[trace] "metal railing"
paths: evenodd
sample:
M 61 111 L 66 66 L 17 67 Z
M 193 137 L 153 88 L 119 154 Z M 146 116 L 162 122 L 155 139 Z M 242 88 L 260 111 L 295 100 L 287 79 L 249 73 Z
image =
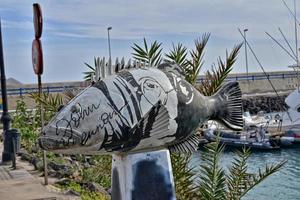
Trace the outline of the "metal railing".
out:
M 250 80 L 248 81 L 262 80 L 266 80 L 267 78 L 266 76 L 262 74 L 257 74 L 259 75 L 248 75 L 250 76 L 242 75 L 232 76 L 232 75 L 227 78 L 226 81 L 245 81 Z M 85 87 L 79 86 L 47 86 L 42 88 L 42 92 L 53 93 L 63 92 L 67 89 L 73 89 L 80 90 L 84 88 Z M 27 88 L 23 88 L 7 89 L 7 94 L 10 95 L 18 95 L 20 96 L 32 93 L 38 92 L 38 88 L 33 87 Z M 280 79 L 293 78 L 297 78 L 297 74 L 293 72 L 289 73 L 273 74 L 268 74 L 268 78 L 271 79 Z M 205 78 L 202 76 L 198 77 L 197 82 L 199 82 Z M 1 95 L 1 91 L 0 89 L 0 93 Z
M 295 72 L 291 72 L 291 73 L 271 74 L 268 74 L 267 77 L 263 74 L 253 75 L 243 75 L 231 76 L 227 77 L 226 81 L 245 81 L 249 80 L 253 81 L 258 80 L 275 79 L 280 79 L 293 78 L 297 78 L 297 74 Z M 198 78 L 197 81 L 200 81 L 204 79 L 204 77 L 202 76 Z
M 38 92 L 38 88 L 32 87 L 28 88 L 21 88 L 7 89 L 7 95 L 17 95 L 22 96 L 27 94 L 36 93 Z M 75 86 L 47 86 L 42 88 L 42 91 L 48 93 L 56 93 L 63 92 L 68 89 L 82 89 L 85 87 Z M 1 90 L 0 93 L 1 95 Z

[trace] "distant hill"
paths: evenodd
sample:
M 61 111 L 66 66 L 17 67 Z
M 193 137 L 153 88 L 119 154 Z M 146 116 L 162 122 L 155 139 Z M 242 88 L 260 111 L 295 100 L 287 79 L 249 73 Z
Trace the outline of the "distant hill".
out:
M 8 78 L 6 81 L 7 86 L 8 85 L 17 86 L 23 85 L 21 82 L 13 78 Z
M 9 86 L 22 86 L 23 84 L 19 81 L 13 78 L 8 78 L 6 81 L 6 85 Z

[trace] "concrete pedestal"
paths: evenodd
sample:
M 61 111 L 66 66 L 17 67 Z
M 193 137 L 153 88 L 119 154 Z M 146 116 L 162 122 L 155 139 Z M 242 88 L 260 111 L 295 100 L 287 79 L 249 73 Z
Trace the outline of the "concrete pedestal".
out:
M 176 200 L 170 155 L 168 150 L 160 150 L 151 152 L 126 155 L 113 155 L 112 168 L 112 200 L 141 200 L 139 199 L 148 200 Z

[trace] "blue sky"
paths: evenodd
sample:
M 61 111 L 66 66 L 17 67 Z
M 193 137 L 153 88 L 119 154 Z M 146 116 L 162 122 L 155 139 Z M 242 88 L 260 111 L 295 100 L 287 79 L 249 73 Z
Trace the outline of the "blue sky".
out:
M 286 66 L 295 63 L 265 34 L 265 30 L 282 41 L 278 27 L 282 29 L 293 46 L 294 44 L 294 34 L 293 19 L 281 0 L 184 0 L 153 0 L 149 1 L 133 0 L 113 0 L 107 1 L 101 0 L 73 1 L 44 0 L 46 1 L 36 1 L 41 4 L 44 20 L 44 29 L 42 37 L 44 56 L 44 71 L 43 82 L 74 81 L 82 80 L 82 72 L 86 70 L 84 62 L 92 64 L 94 56 L 108 57 L 107 27 L 112 26 L 111 34 L 112 58 L 121 57 L 130 58 L 132 53 L 131 46 L 135 43 L 142 44 L 143 36 L 150 42 L 157 40 L 163 43 L 164 52 L 168 52 L 172 45 L 172 42 L 176 43 L 180 42 L 189 48 L 193 47 L 194 39 L 201 37 L 204 32 L 211 32 L 211 37 L 206 50 L 204 66 L 202 72 L 210 68 L 213 63 L 217 61 L 218 56 L 224 57 L 226 49 L 230 50 L 234 45 L 243 41 L 236 28 L 244 29 L 248 27 L 247 38 L 267 71 L 274 71 L 287 70 Z M 0 0 L 0 15 L 2 22 L 2 31 L 4 47 L 6 73 L 6 77 L 13 77 L 24 83 L 32 83 L 37 81 L 33 72 L 31 60 L 31 44 L 34 36 L 32 18 L 32 1 L 26 0 L 21 1 L 15 0 Z M 234 68 L 233 72 L 245 72 L 245 65 L 244 48 L 242 48 Z M 252 56 L 248 51 L 250 72 L 261 71 Z M 292 8 L 294 0 L 286 0 L 287 4 Z M 296 7 L 300 11 L 300 2 Z

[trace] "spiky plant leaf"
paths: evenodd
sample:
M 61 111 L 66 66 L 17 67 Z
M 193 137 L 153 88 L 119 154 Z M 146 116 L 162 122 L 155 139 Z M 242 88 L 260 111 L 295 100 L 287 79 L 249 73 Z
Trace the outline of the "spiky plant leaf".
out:
M 219 89 L 226 78 L 231 71 L 234 63 L 235 63 L 237 56 L 242 45 L 243 44 L 239 44 L 234 47 L 229 55 L 228 54 L 226 50 L 226 61 L 224 62 L 219 56 L 218 60 L 218 67 L 213 66 L 211 71 L 208 70 L 205 75 L 205 79 L 201 81 L 201 83 L 198 88 L 200 92 L 206 96 L 210 96 L 215 93 Z
M 188 165 L 190 161 L 191 157 L 190 155 L 178 154 L 171 154 L 172 167 L 175 185 L 176 195 L 176 199 L 181 200 L 192 199 L 196 199 L 200 198 L 196 190 L 196 185 L 194 184 L 195 178 L 196 173 L 195 168 Z
M 187 60 L 186 62 L 187 52 L 187 48 L 185 47 L 180 43 L 179 43 L 175 46 L 173 42 L 171 51 L 167 54 L 164 55 L 168 58 L 167 61 L 174 62 L 183 67 L 184 69 L 187 65 Z
M 210 35 L 209 33 L 205 33 L 200 40 L 200 38 L 195 40 L 195 49 L 191 51 L 190 52 L 191 60 L 187 60 L 186 62 L 187 64 L 183 66 L 185 71 L 186 76 L 186 80 L 193 85 L 195 84 L 201 68 L 202 67 L 204 63 L 203 59 L 204 55 L 204 50 L 207 43 L 209 39 Z
M 30 96 L 30 98 L 34 99 L 37 104 L 42 104 L 44 109 L 47 111 L 56 112 L 58 111 L 59 106 L 63 105 L 63 99 L 61 95 L 58 93 L 56 94 L 42 93 L 40 96 L 39 93 L 31 93 Z
M 247 182 L 249 175 L 247 171 L 248 166 L 247 163 L 247 159 L 249 158 L 250 154 L 250 150 L 245 148 L 244 147 L 242 151 L 238 151 L 236 152 L 236 156 L 231 164 L 232 165 L 229 169 L 229 174 L 227 174 L 227 189 L 228 187 L 227 199 L 231 199 L 233 200 L 240 199 L 240 196 L 245 189 L 247 188 Z
M 248 174 L 247 181 L 245 181 L 244 185 L 239 186 L 241 187 L 244 187 L 239 197 L 239 199 L 246 195 L 249 191 L 262 182 L 268 177 L 273 174 L 280 170 L 285 164 L 288 161 L 283 161 L 273 164 L 266 164 L 263 170 L 260 168 L 257 173 Z
M 99 66 L 100 60 L 99 56 L 98 58 L 94 57 L 94 65 L 95 67 L 93 67 L 87 63 L 83 63 L 89 68 L 89 71 L 83 72 L 84 76 L 83 80 L 84 79 L 86 81 L 91 81 L 92 76 L 95 76 L 96 67 L 98 64 Z
M 209 144 L 205 147 L 206 151 L 203 154 L 202 161 L 203 159 L 203 164 L 200 165 L 200 180 L 198 184 L 199 190 L 200 195 L 201 199 L 210 200 L 224 200 L 226 197 L 226 178 L 224 169 L 220 166 L 220 156 L 221 156 L 224 149 L 224 145 L 219 145 L 219 140 L 216 141 L 218 142 L 214 142 Z
M 162 49 L 161 47 L 162 43 L 159 43 L 156 41 L 150 45 L 150 48 L 148 48 L 148 45 L 146 40 L 144 37 L 143 41 L 144 43 L 144 47 L 142 47 L 135 43 L 134 44 L 131 48 L 135 51 L 132 54 L 134 59 L 146 64 L 148 66 L 156 66 L 160 64 L 162 59 L 162 54 L 161 56 Z

